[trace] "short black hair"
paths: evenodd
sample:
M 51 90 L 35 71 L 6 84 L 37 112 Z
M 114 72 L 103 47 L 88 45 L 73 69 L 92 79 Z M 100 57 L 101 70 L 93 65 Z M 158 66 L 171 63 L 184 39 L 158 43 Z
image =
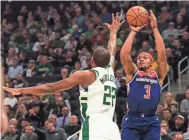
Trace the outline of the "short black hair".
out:
M 93 59 L 95 63 L 98 67 L 104 67 L 108 66 L 108 65 L 110 62 L 110 54 L 107 49 L 103 48 L 104 47 L 100 47 L 96 49 L 95 49 L 93 53 Z

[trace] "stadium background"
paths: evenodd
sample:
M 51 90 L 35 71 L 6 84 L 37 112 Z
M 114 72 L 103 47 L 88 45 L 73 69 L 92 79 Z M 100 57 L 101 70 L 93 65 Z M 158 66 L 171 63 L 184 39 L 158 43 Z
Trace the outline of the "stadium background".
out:
M 162 100 L 157 110 L 157 114 L 162 122 L 162 129 L 167 131 L 162 133 L 162 140 L 170 139 L 174 138 L 176 133 L 185 135 L 185 140 L 189 137 L 188 127 L 189 99 L 189 87 L 182 87 L 183 92 L 176 95 L 178 86 L 178 71 L 177 67 L 180 60 L 189 55 L 189 2 L 117 2 L 110 1 L 108 2 L 97 2 L 93 1 L 87 2 L 56 2 L 50 1 L 46 2 L 40 1 L 3 2 L 1 4 L 1 56 L 4 66 L 4 86 L 13 87 L 25 87 L 32 86 L 64 79 L 77 70 L 90 68 L 90 59 L 93 50 L 98 47 L 106 47 L 108 42 L 108 30 L 103 23 L 111 23 L 111 13 L 122 12 L 125 19 L 125 14 L 130 7 L 137 5 L 143 6 L 147 9 L 153 9 L 157 17 L 159 30 L 165 42 L 166 48 L 166 54 L 168 59 L 170 84 L 174 90 L 168 92 L 166 87 L 162 93 Z M 70 136 L 80 129 L 82 120 L 79 109 L 79 98 L 78 86 L 69 90 L 51 95 L 38 96 L 32 95 L 22 95 L 13 97 L 10 93 L 6 93 L 6 97 L 4 102 L 9 120 L 9 131 L 2 139 L 7 140 L 26 139 L 26 135 L 32 135 L 29 140 L 44 139 L 56 139 L 54 136 L 43 138 L 50 135 L 46 120 L 50 120 L 55 126 L 58 132 L 66 133 L 67 136 Z M 120 49 L 130 30 L 126 21 L 118 33 L 117 41 L 116 66 L 115 74 L 117 87 L 118 86 L 116 111 L 114 118 L 121 130 L 121 120 L 126 111 L 126 96 L 125 75 L 122 68 L 119 57 Z M 156 56 L 153 34 L 149 26 L 148 26 L 138 34 L 132 48 L 131 56 L 135 62 L 137 53 L 142 49 L 147 50 L 152 54 Z M 183 63 L 182 68 L 186 67 L 188 63 Z M 77 140 L 77 136 L 71 139 Z M 169 81 L 166 78 L 165 84 Z M 61 131 L 63 127 L 65 132 Z M 34 129 L 28 126 L 32 126 Z

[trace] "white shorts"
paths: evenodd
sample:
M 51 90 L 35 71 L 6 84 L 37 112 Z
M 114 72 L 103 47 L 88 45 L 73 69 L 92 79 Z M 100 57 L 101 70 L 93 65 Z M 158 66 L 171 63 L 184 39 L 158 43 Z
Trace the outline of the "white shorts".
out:
M 103 115 L 99 114 L 100 115 L 94 115 L 87 117 L 86 118 L 82 125 L 82 127 L 79 136 L 79 140 L 121 140 L 119 128 L 118 128 L 117 124 L 112 121 L 113 120 Z

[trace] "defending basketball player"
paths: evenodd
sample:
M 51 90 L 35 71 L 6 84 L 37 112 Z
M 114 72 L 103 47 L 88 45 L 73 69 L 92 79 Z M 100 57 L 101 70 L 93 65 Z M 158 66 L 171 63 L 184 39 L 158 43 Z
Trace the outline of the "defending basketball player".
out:
M 151 67 L 154 60 L 153 56 L 152 56 L 147 52 L 140 52 L 137 58 L 137 66 L 133 63 L 130 54 L 133 41 L 136 35 L 144 26 L 140 27 L 130 27 L 131 31 L 122 48 L 120 58 L 121 56 L 121 61 L 123 66 L 126 73 L 126 78 L 128 90 L 128 111 L 127 115 L 123 118 L 122 127 L 122 131 L 121 136 L 122 140 L 160 140 L 160 125 L 158 119 L 155 115 L 156 110 L 160 99 L 161 89 L 162 84 L 163 86 L 163 80 L 165 79 L 167 72 L 167 62 L 165 52 L 165 46 L 162 38 L 158 30 L 157 25 L 157 21 L 155 16 L 151 10 L 149 16 L 150 20 L 150 24 L 154 34 L 156 47 L 158 55 L 158 69 L 156 73 L 156 71 L 152 71 Z
M 4 95 L 2 94 L 4 94 L 1 87 L 0 88 L 0 92 L 1 90 L 0 97 L 1 102 L 0 105 L 0 111 L 1 119 L 0 126 L 1 124 L 0 129 L 1 129 L 0 134 L 0 139 L 1 137 L 2 136 L 6 133 L 8 126 L 8 120 L 7 115 L 5 111 L 4 104 Z M 3 73 L 2 70 L 2 66 L 0 61 L 0 67 L 1 65 L 0 72 L 1 77 L 0 81 L 0 85 L 2 85 L 3 81 L 1 80 L 3 80 L 2 76 L 3 78 L 2 73 Z
M 110 31 L 110 36 L 108 46 L 108 50 L 104 48 L 97 48 L 93 53 L 91 61 L 92 66 L 91 70 L 82 71 L 78 71 L 72 74 L 69 78 L 53 83 L 49 83 L 29 88 L 12 89 L 4 87 L 4 90 L 8 91 L 15 95 L 21 94 L 36 94 L 57 93 L 55 92 L 66 90 L 78 85 L 80 86 L 80 97 L 81 111 L 84 121 L 82 125 L 82 129 L 80 133 L 79 140 L 121 140 L 119 130 L 116 124 L 112 121 L 115 108 L 116 92 L 116 87 L 114 73 L 113 69 L 114 65 L 114 57 L 116 49 L 116 43 L 117 33 L 120 27 L 124 21 L 121 22 L 121 15 L 119 16 L 117 12 L 116 16 L 112 15 L 112 25 L 106 24 Z

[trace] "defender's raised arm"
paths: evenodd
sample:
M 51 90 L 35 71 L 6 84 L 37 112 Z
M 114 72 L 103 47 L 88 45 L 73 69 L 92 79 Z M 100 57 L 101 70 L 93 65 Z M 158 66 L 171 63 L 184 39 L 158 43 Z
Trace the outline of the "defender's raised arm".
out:
M 114 67 L 114 65 L 115 61 L 114 63 L 116 50 L 116 45 L 117 33 L 121 26 L 124 22 L 125 20 L 121 22 L 121 19 L 122 15 L 119 16 L 117 12 L 115 17 L 113 13 L 112 16 L 112 23 L 111 25 L 107 23 L 104 24 L 108 27 L 108 28 L 110 32 L 110 35 L 108 43 L 108 50 L 110 53 L 111 57 L 110 61 L 110 65 L 111 65 L 113 69 Z

